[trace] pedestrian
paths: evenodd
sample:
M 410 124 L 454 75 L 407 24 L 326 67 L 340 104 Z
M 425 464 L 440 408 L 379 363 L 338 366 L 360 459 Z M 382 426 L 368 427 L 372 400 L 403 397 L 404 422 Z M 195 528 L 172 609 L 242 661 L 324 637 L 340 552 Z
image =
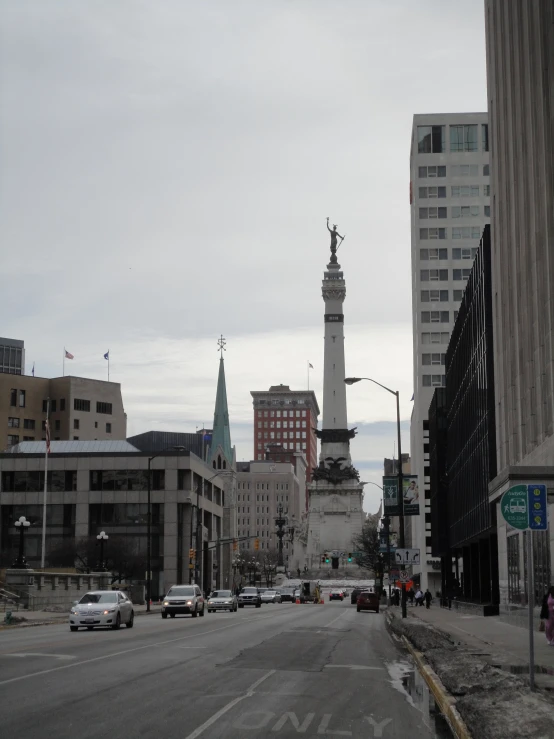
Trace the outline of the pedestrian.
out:
M 416 606 L 421 606 L 423 605 L 423 601 L 424 595 L 419 587 L 415 594 L 415 600 Z
M 549 645 L 554 646 L 554 586 L 551 586 L 548 590 L 543 599 L 540 615 L 540 618 L 545 621 L 546 640 Z
M 299 567 L 298 566 L 297 571 L 298 578 L 300 578 L 301 574 L 301 571 Z
M 397 589 L 395 589 L 393 596 L 394 597 L 394 601 L 393 601 L 395 606 L 399 606 L 400 604 L 400 591 Z
M 428 608 L 429 610 L 432 599 L 432 595 L 428 588 L 427 588 L 425 592 L 424 597 L 426 608 L 427 610 Z
M 407 594 L 409 599 L 410 605 L 412 605 L 413 607 L 414 602 L 414 598 L 415 594 L 413 588 L 410 588 L 410 589 Z

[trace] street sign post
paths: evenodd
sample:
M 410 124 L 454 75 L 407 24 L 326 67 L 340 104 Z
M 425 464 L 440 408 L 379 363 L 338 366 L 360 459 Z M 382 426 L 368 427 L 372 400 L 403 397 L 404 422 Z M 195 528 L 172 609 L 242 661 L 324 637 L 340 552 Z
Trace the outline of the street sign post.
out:
M 500 506 L 502 515 L 507 523 L 514 528 L 527 531 L 527 562 L 528 584 L 528 617 L 529 639 L 529 675 L 530 689 L 534 690 L 534 598 L 533 543 L 533 531 L 540 530 L 547 530 L 548 526 L 547 511 L 547 497 L 546 484 L 520 484 L 510 487 L 502 496 Z
M 406 582 L 411 579 L 411 575 L 407 570 L 403 570 L 399 572 L 399 578 L 401 582 Z
M 420 564 L 420 548 L 413 549 L 415 548 L 403 549 L 397 548 L 395 552 L 395 563 L 400 565 L 415 564 Z

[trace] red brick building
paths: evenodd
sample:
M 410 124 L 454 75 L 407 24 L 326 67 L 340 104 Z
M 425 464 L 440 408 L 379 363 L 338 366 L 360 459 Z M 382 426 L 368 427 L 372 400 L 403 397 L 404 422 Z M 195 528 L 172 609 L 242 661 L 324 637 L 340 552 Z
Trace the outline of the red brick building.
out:
M 318 465 L 317 452 L 317 438 L 313 430 L 317 427 L 320 410 L 314 392 L 309 390 L 299 391 L 292 391 L 288 385 L 271 386 L 269 391 L 252 391 L 254 414 L 254 449 L 253 460 L 265 460 L 267 448 L 273 445 L 281 445 L 285 451 L 302 451 L 306 457 L 307 467 L 307 479 L 311 480 L 311 470 Z

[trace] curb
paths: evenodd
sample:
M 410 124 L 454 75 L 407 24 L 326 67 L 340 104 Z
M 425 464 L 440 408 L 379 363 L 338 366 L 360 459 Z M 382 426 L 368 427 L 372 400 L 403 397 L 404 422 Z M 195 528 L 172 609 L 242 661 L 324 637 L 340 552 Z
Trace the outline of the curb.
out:
M 472 736 L 456 707 L 456 699 L 448 693 L 437 674 L 434 671 L 425 661 L 424 655 L 417 650 L 413 646 L 406 636 L 402 635 L 399 640 L 404 645 L 411 655 L 420 673 L 427 685 L 434 698 L 436 703 L 448 722 L 452 731 L 457 739 L 472 739 Z M 392 614 L 387 614 L 386 619 L 390 628 L 393 618 Z

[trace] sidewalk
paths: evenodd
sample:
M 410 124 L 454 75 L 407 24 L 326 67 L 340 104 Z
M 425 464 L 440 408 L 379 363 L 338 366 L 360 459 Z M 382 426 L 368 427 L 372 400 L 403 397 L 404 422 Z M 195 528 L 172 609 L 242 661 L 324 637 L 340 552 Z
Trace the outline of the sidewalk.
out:
M 514 672 L 520 672 L 519 668 L 529 666 L 529 634 L 527 629 L 507 624 L 496 617 L 486 617 L 449 610 L 432 604 L 430 610 L 423 607 L 408 607 L 408 617 L 415 618 L 425 621 L 448 633 L 455 639 L 465 642 L 471 650 L 492 664 L 506 668 L 515 667 Z M 535 665 L 539 668 L 539 672 L 547 672 L 554 677 L 554 647 L 547 645 L 544 633 L 534 631 L 534 645 Z M 394 611 L 398 617 L 400 609 L 395 607 Z
M 25 620 L 21 622 L 14 623 L 13 626 L 26 626 L 53 623 L 62 623 L 68 620 L 69 614 L 69 610 L 59 611 L 30 611 L 22 609 L 18 611 L 14 609 L 12 612 L 14 619 L 24 618 Z M 146 609 L 146 605 L 134 605 L 135 616 L 149 615 Z M 151 606 L 150 614 L 159 614 L 161 611 L 161 606 L 157 604 Z M 4 627 L 4 612 L 0 612 L 0 628 Z

